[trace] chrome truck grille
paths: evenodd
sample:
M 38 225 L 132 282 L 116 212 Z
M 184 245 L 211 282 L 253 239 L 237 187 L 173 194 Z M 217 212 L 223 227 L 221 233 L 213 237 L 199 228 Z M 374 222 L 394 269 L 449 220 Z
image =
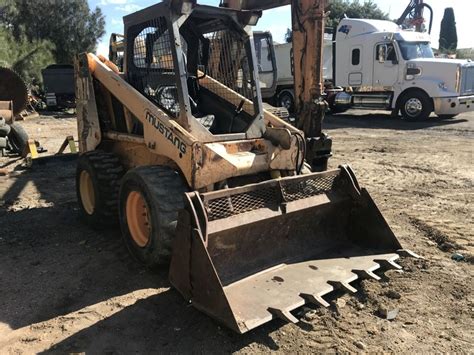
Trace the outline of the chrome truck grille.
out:
M 471 66 L 467 66 L 462 69 L 461 84 L 461 94 L 462 96 L 469 95 L 473 95 L 474 93 L 474 65 L 469 65 Z

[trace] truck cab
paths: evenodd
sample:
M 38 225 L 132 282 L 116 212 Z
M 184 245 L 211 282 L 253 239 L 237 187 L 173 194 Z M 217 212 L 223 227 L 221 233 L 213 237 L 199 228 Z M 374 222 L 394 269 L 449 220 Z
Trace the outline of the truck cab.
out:
M 352 89 L 337 95 L 333 104 L 359 108 L 374 108 L 400 111 L 405 118 L 412 119 L 427 118 L 433 110 L 439 117 L 453 117 L 459 113 L 474 110 L 474 63 L 465 60 L 435 59 L 431 46 L 430 36 L 426 33 L 402 30 L 398 25 L 390 21 L 357 19 L 343 19 L 338 26 L 335 38 L 335 51 L 333 81 L 335 85 Z

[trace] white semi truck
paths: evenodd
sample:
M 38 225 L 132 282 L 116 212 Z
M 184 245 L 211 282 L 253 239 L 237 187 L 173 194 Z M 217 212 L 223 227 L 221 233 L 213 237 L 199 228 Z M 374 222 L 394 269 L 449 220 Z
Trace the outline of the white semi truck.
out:
M 433 112 L 441 118 L 451 118 L 460 113 L 474 110 L 474 61 L 435 58 L 430 43 L 430 36 L 426 33 L 403 30 L 396 24 L 389 21 L 345 18 L 341 21 L 333 38 L 325 36 L 324 57 L 324 76 L 326 80 L 327 99 L 333 112 L 342 112 L 350 108 L 369 109 L 382 109 L 391 111 L 396 115 L 399 111 L 405 119 L 425 119 Z M 265 33 L 255 33 L 257 55 L 259 59 L 262 91 L 265 99 L 292 110 L 294 101 L 291 55 L 291 44 L 274 45 Z

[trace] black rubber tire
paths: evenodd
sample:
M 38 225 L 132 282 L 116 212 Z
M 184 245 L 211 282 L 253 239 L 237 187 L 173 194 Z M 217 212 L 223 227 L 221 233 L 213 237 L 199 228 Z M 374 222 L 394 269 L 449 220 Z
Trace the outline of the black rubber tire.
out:
M 438 115 L 437 114 L 438 118 L 443 119 L 452 119 L 458 116 L 458 114 L 449 114 L 444 115 Z
M 123 178 L 120 190 L 120 208 L 119 212 L 121 229 L 125 244 L 133 256 L 148 267 L 155 267 L 169 264 L 173 241 L 175 234 L 179 210 L 184 209 L 184 194 L 188 190 L 186 184 L 177 171 L 165 166 L 140 167 L 130 170 Z M 129 230 L 126 214 L 126 204 L 128 196 L 131 191 L 138 191 L 144 197 L 150 216 L 151 231 L 149 241 L 144 247 L 140 247 L 133 239 Z
M 402 115 L 404 119 L 413 121 L 417 121 L 424 120 L 428 119 L 430 115 L 433 110 L 433 105 L 432 101 L 428 95 L 421 91 L 417 90 L 416 91 L 412 91 L 404 94 L 400 100 L 399 107 Z M 410 99 L 414 99 L 418 100 L 421 104 L 421 110 L 419 114 L 413 115 L 409 114 L 406 109 L 406 104 Z
M 114 154 L 98 150 L 82 154 L 78 160 L 76 171 L 76 192 L 80 210 L 80 214 L 84 221 L 93 228 L 102 229 L 118 224 L 118 201 L 120 182 L 124 174 L 124 169 L 120 162 L 119 158 Z M 87 171 L 92 181 L 94 193 L 94 210 L 92 214 L 89 214 L 84 207 L 81 197 L 80 188 L 80 177 L 83 170 Z
M 5 121 L 4 119 L 0 117 L 0 138 L 4 138 L 6 137 L 10 134 L 11 128 Z
M 283 107 L 285 107 L 290 113 L 294 113 L 295 104 L 293 95 L 290 92 L 286 91 L 282 91 L 278 96 L 278 106 Z
M 26 147 L 28 143 L 28 139 L 29 139 L 28 135 L 24 129 L 20 124 L 14 122 L 10 124 L 11 131 L 8 135 L 9 142 L 12 152 L 18 154 L 22 156 L 26 156 Z
M 339 107 L 333 104 L 334 105 L 329 105 L 329 113 L 332 115 L 341 113 L 345 113 L 350 108 L 347 108 Z

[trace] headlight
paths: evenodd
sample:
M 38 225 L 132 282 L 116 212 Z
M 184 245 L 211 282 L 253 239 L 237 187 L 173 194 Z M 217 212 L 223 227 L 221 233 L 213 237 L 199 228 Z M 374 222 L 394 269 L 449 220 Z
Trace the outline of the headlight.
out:
M 461 91 L 461 67 L 459 64 L 456 71 L 455 92 L 460 93 Z
M 405 80 L 412 80 L 417 76 L 421 75 L 421 71 L 422 72 L 421 68 L 414 66 L 416 65 L 412 63 L 407 65 L 406 74 L 405 78 L 407 79 Z

